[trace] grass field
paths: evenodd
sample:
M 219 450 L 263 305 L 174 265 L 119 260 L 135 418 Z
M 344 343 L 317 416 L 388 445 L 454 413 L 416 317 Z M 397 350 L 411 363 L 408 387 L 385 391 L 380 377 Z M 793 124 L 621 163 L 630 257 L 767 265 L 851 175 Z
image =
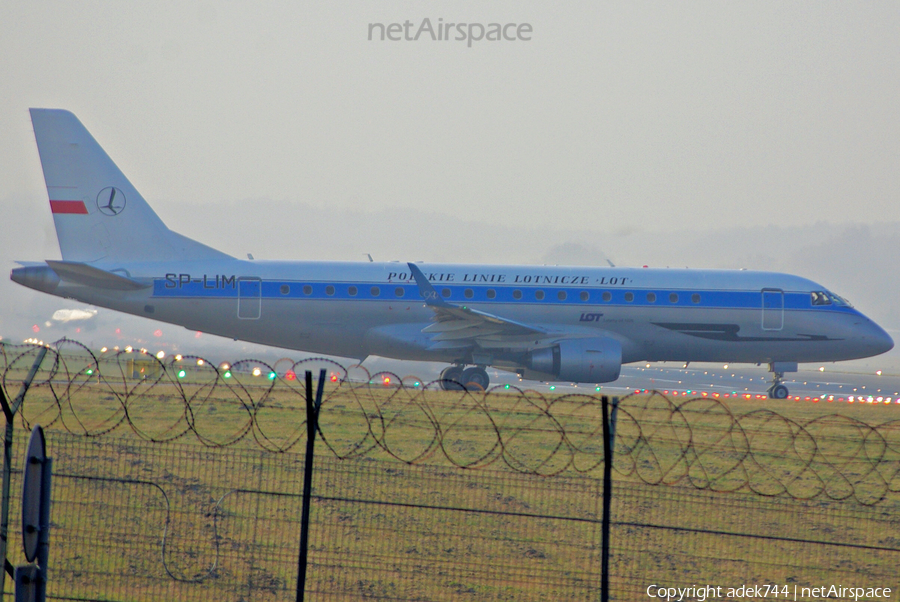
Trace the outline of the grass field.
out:
M 327 384 L 316 452 L 309 599 L 480 600 L 593 600 L 599 598 L 599 528 L 603 462 L 601 410 L 597 398 L 510 391 L 491 395 Z M 52 595 L 117 600 L 275 600 L 294 599 L 305 432 L 305 393 L 299 381 L 233 370 L 230 378 L 190 360 L 183 379 L 170 370 L 157 380 L 129 380 L 121 357 L 88 375 L 89 357 L 66 355 L 67 372 L 40 373 L 22 408 L 18 428 L 40 423 L 48 430 L 49 452 L 55 459 Z M 647 585 L 838 584 L 897 588 L 900 541 L 900 408 L 890 405 L 731 399 L 669 400 L 658 394 L 623 398 L 618 415 L 612 518 L 612 595 L 617 600 L 643 599 Z M 13 396 L 30 363 L 26 357 L 7 370 L 6 391 Z M 27 430 L 16 428 L 17 458 L 21 459 Z M 11 560 L 21 562 L 17 533 L 11 537 Z

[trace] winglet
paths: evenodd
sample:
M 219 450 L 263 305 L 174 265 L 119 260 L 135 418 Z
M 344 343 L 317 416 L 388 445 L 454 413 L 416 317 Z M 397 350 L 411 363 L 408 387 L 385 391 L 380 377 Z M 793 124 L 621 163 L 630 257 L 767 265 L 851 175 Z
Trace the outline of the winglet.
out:
M 444 301 L 422 271 L 413 263 L 409 261 L 408 265 L 419 289 L 419 291 L 428 306 L 441 307 L 453 307 Z

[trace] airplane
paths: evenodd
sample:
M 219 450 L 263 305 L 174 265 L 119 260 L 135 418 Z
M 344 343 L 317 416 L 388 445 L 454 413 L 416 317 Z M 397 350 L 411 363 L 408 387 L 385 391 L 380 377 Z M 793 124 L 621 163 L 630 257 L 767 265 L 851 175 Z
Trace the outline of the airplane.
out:
M 790 395 L 782 379 L 802 362 L 827 362 L 869 357 L 892 349 L 892 337 L 843 298 L 810 280 L 788 274 L 740 270 L 623 268 L 378 262 L 260 261 L 238 259 L 170 230 L 75 116 L 64 109 L 30 109 L 31 116 L 62 259 L 20 263 L 11 273 L 11 280 L 38 291 L 229 338 L 307 352 L 364 360 L 369 356 L 448 363 L 440 378 L 442 389 L 489 389 L 488 367 L 513 372 L 526 379 L 550 382 L 607 383 L 618 379 L 622 364 L 647 361 L 766 363 L 773 376 L 768 396 L 780 400 Z

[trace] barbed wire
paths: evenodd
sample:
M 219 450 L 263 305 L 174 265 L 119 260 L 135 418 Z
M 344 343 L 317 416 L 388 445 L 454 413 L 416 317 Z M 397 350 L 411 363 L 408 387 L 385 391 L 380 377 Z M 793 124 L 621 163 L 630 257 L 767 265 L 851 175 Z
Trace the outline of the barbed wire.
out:
M 603 429 L 599 396 L 584 394 L 547 395 L 505 384 L 485 391 L 443 391 L 439 383 L 382 371 L 374 375 L 358 364 L 347 368 L 325 357 L 291 362 L 281 359 L 272 366 L 257 358 L 216 365 L 197 355 L 157 357 L 142 350 L 127 349 L 97 354 L 79 342 L 63 338 L 52 345 L 22 407 L 21 418 L 26 428 L 35 423 L 87 437 L 100 437 L 126 427 L 147 441 L 166 442 L 192 435 L 202 444 L 214 448 L 248 443 L 274 453 L 291 452 L 306 436 L 304 371 L 325 369 L 328 380 L 319 425 L 323 444 L 336 458 L 347 459 L 382 453 L 409 464 L 442 461 L 467 469 L 503 466 L 521 473 L 550 476 L 566 472 L 598 477 L 603 465 Z M 655 391 L 625 396 L 619 401 L 613 466 L 620 476 L 653 485 L 678 485 L 719 492 L 747 490 L 762 496 L 789 496 L 796 499 L 829 498 L 871 505 L 900 490 L 900 419 L 876 425 L 835 413 L 801 421 L 770 409 L 754 409 L 738 415 L 719 399 L 700 397 L 675 400 Z M 1 384 L 9 397 L 32 364 L 40 347 L 0 343 Z

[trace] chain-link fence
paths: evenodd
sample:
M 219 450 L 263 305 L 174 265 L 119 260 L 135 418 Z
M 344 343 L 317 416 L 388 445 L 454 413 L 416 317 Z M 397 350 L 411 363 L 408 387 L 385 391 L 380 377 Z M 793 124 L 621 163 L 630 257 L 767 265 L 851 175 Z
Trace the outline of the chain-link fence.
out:
M 313 481 L 307 600 L 596 600 L 600 598 L 603 436 L 600 400 L 592 395 L 549 396 L 505 386 L 487 392 L 445 391 L 412 377 L 373 375 L 322 360 L 279 366 L 248 360 L 222 366 L 194 357 L 158 359 L 138 352 L 94 353 L 65 340 L 47 354 L 17 416 L 12 491 L 18 491 L 26 428 L 37 422 L 45 427 L 54 467 L 49 598 L 77 600 L 294 600 L 296 595 L 306 421 L 305 386 L 297 376 L 308 369 L 328 368 Z M 900 420 L 895 407 L 678 399 L 652 394 L 625 397 L 618 404 L 611 513 L 610 599 L 647 599 L 647 587 L 772 585 L 798 587 L 837 584 L 897 589 L 900 554 Z M 35 347 L 0 346 L 4 391 L 12 399 L 36 356 Z M 17 520 L 12 521 L 9 558 L 14 565 L 22 560 Z M 17 516 L 18 500 L 13 495 L 11 516 Z

